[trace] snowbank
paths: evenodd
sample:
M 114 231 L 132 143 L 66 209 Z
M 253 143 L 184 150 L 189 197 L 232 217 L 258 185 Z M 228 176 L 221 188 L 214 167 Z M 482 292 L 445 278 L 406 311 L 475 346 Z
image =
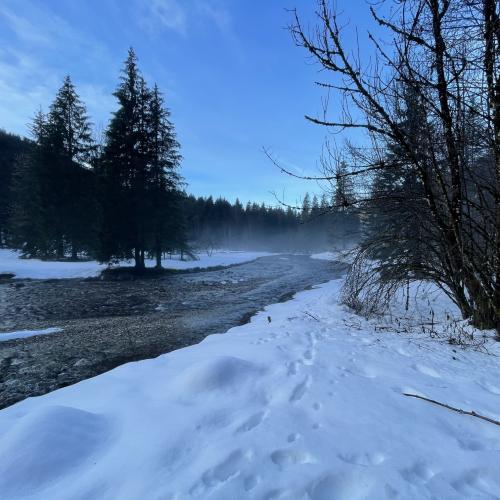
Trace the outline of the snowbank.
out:
M 314 259 L 320 260 L 335 261 L 347 263 L 351 263 L 353 258 L 354 254 L 352 250 L 340 250 L 338 251 L 328 251 L 319 253 L 311 254 L 310 257 Z
M 289 302 L 270 306 L 244 326 L 232 329 L 228 334 L 208 336 L 202 343 L 150 360 L 127 364 L 102 375 L 40 397 L 28 399 L 0 412 L 0 498 L 104 499 L 280 499 L 309 500 L 498 498 L 500 487 L 500 431 L 496 425 L 403 395 L 407 392 L 425 396 L 500 420 L 500 384 L 498 380 L 498 358 L 470 350 L 462 351 L 424 336 L 375 332 L 375 324 L 363 321 L 336 303 L 341 281 L 334 281 L 298 295 Z M 490 352 L 500 354 L 496 344 L 490 344 Z
M 16 339 L 26 338 L 39 335 L 46 335 L 56 333 L 63 331 L 61 328 L 56 327 L 47 328 L 42 330 L 24 330 L 4 333 L 0 332 L 0 342 L 5 341 Z
M 20 259 L 17 252 L 7 249 L 0 249 L 0 273 L 14 273 L 16 278 L 45 279 L 79 278 L 96 276 L 108 266 L 95 261 L 81 262 L 60 262 L 42 261 L 38 259 Z M 193 261 L 182 261 L 178 258 L 163 260 L 164 268 L 175 269 L 187 269 L 199 267 L 203 268 L 219 266 L 227 266 L 254 260 L 260 257 L 273 254 L 265 252 L 214 251 L 210 256 L 202 253 L 198 254 L 199 260 Z M 146 266 L 155 266 L 155 261 L 146 261 Z M 125 262 L 120 265 L 132 265 L 132 262 Z

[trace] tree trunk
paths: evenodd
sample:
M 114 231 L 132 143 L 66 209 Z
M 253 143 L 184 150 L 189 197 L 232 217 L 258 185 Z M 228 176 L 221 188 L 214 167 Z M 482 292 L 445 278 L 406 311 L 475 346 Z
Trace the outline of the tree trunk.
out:
M 495 174 L 496 178 L 495 195 L 495 237 L 494 242 L 495 246 L 494 269 L 492 270 L 494 274 L 494 294 L 492 307 L 493 325 L 496 330 L 497 338 L 500 341 L 500 76 L 496 73 L 497 62 L 500 55 L 500 19 L 497 13 L 497 9 L 495 0 L 484 0 L 484 15 L 485 57 L 484 62 L 493 129 L 493 152 L 495 164 Z
M 64 258 L 64 244 L 62 239 L 58 241 L 57 246 L 56 255 L 57 253 L 57 259 L 59 259 L 60 260 Z
M 141 251 L 140 249 L 136 247 L 134 250 L 135 269 L 140 270 L 144 269 L 144 261 L 142 256 L 141 255 Z
M 157 235 L 155 245 L 156 266 L 157 270 L 162 268 L 162 248 L 160 239 Z

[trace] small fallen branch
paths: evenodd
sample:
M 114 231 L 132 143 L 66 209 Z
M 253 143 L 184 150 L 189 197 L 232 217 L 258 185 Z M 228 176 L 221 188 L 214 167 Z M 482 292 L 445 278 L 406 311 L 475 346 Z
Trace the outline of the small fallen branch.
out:
M 403 393 L 403 395 L 420 399 L 427 401 L 436 405 L 441 406 L 461 414 L 468 415 L 487 421 L 496 425 L 500 426 L 500 421 L 484 416 L 473 411 L 468 411 L 448 405 L 426 397 L 415 394 L 407 393 Z
M 303 313 L 315 320 L 319 322 L 321 321 L 317 318 L 317 317 L 310 313 L 306 311 L 303 311 Z

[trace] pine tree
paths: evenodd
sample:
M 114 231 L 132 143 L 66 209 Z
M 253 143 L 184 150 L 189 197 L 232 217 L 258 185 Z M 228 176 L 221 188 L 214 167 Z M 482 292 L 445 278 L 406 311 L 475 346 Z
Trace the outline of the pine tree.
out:
M 114 94 L 119 104 L 106 133 L 106 142 L 98 170 L 100 191 L 100 260 L 107 261 L 113 258 L 134 258 L 136 269 L 145 269 L 145 252 L 155 254 L 157 267 L 161 267 L 161 258 L 165 250 L 174 246 L 185 247 L 185 230 L 182 216 L 180 212 L 182 205 L 179 189 L 180 178 L 177 171 L 181 158 L 173 124 L 169 120 L 170 112 L 164 105 L 162 96 L 157 86 L 149 89 L 137 66 L 137 57 L 131 48 L 122 71 L 121 81 Z
M 96 149 L 91 137 L 91 128 L 84 104 L 81 101 L 69 76 L 67 75 L 52 104 L 47 118 L 46 131 L 42 146 L 50 157 L 50 165 L 47 165 L 47 173 L 50 177 L 52 195 L 50 199 L 51 217 L 58 257 L 63 257 L 66 244 L 70 244 L 72 257 L 76 259 L 80 250 L 89 250 L 89 243 L 91 239 L 94 207 L 92 175 L 89 170 Z
M 117 98 L 119 106 L 112 119 L 106 132 L 106 142 L 99 166 L 100 202 L 99 232 L 100 248 L 99 256 L 101 260 L 108 261 L 113 258 L 127 258 L 134 257 L 136 268 L 143 268 L 145 247 L 144 226 L 146 211 L 144 205 L 146 186 L 147 147 L 145 136 L 145 126 L 148 95 L 137 65 L 137 59 L 133 49 L 129 49 L 128 56 L 123 68 L 119 86 L 113 95 Z
M 179 150 L 180 146 L 177 140 L 173 124 L 169 121 L 170 111 L 165 108 L 163 97 L 155 83 L 149 103 L 147 135 L 148 153 L 150 165 L 148 186 L 152 227 L 153 252 L 156 259 L 156 266 L 160 269 L 162 255 L 167 247 L 176 247 L 182 250 L 186 249 L 185 225 L 182 213 L 182 202 L 178 187 L 180 179 L 177 171 L 181 160 Z
M 306 193 L 303 199 L 302 204 L 302 220 L 303 222 L 307 222 L 309 220 L 311 207 L 311 202 L 309 193 Z
M 40 109 L 35 115 L 30 126 L 30 132 L 33 139 L 33 146 L 30 151 L 20 156 L 15 163 L 12 178 L 12 203 L 10 209 L 9 227 L 10 231 L 10 244 L 15 248 L 20 249 L 24 257 L 49 257 L 53 251 L 53 227 L 51 223 L 51 210 L 50 206 L 51 184 L 52 177 L 47 172 L 52 159 L 47 144 L 47 118 Z
M 385 258 L 390 263 L 397 263 L 400 268 L 403 261 L 409 263 L 411 269 L 419 269 L 426 253 L 423 233 L 425 227 L 420 221 L 426 218 L 428 207 L 424 200 L 423 187 L 406 152 L 396 143 L 389 141 L 387 145 L 387 154 L 383 162 L 391 168 L 382 168 L 375 173 L 371 189 L 373 201 L 368 208 L 369 215 L 365 229 L 364 246 L 369 244 L 376 249 L 373 255 Z M 407 136 L 413 150 L 417 152 L 422 160 L 426 157 L 429 149 L 428 123 L 424 108 L 411 88 L 402 88 L 402 104 L 399 110 L 399 123 Z M 427 254 L 426 259 L 433 258 Z
M 335 188 L 333 194 L 330 232 L 332 241 L 336 244 L 340 243 L 343 248 L 348 242 L 355 241 L 359 236 L 359 216 L 358 211 L 355 207 L 355 188 L 351 178 L 347 164 L 344 162 L 340 162 L 336 169 L 335 176 Z

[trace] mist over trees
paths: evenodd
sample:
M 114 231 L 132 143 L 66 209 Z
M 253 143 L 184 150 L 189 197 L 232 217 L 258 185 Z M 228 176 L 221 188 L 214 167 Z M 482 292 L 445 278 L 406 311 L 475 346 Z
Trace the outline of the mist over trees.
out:
M 326 193 L 320 197 L 306 193 L 300 207 L 296 209 L 281 206 L 273 207 L 249 202 L 244 205 L 238 200 L 233 203 L 221 198 L 217 199 L 189 196 L 184 199 L 184 210 L 187 227 L 188 240 L 199 248 L 228 248 L 240 250 L 247 249 L 278 251 L 304 251 L 325 250 L 333 246 L 342 247 L 353 243 L 356 239 L 355 230 L 341 212 L 337 214 L 329 209 L 331 202 Z
M 340 112 L 330 118 L 327 108 L 323 118 L 308 117 L 310 121 L 334 130 L 359 129 L 365 131 L 369 141 L 362 145 L 347 144 L 330 151 L 324 175 L 317 178 L 332 183 L 334 189 L 348 179 L 355 185 L 355 198 L 344 202 L 360 211 L 362 224 L 362 241 L 346 285 L 344 299 L 350 305 L 369 314 L 382 308 L 397 288 L 412 280 L 425 279 L 434 282 L 452 298 L 464 316 L 483 328 L 495 328 L 500 336 L 500 7 L 496 0 L 389 0 L 369 7 L 374 24 L 382 28 L 393 42 L 389 45 L 373 34 L 367 34 L 377 56 L 364 59 L 362 51 L 352 50 L 344 41 L 345 22 L 330 1 L 319 0 L 316 5 L 317 27 L 309 32 L 304 28 L 297 12 L 291 30 L 297 45 L 304 47 L 324 71 L 320 85 L 341 99 Z M 339 164 L 348 165 L 345 172 L 338 172 Z M 336 201 L 335 207 L 345 205 Z

